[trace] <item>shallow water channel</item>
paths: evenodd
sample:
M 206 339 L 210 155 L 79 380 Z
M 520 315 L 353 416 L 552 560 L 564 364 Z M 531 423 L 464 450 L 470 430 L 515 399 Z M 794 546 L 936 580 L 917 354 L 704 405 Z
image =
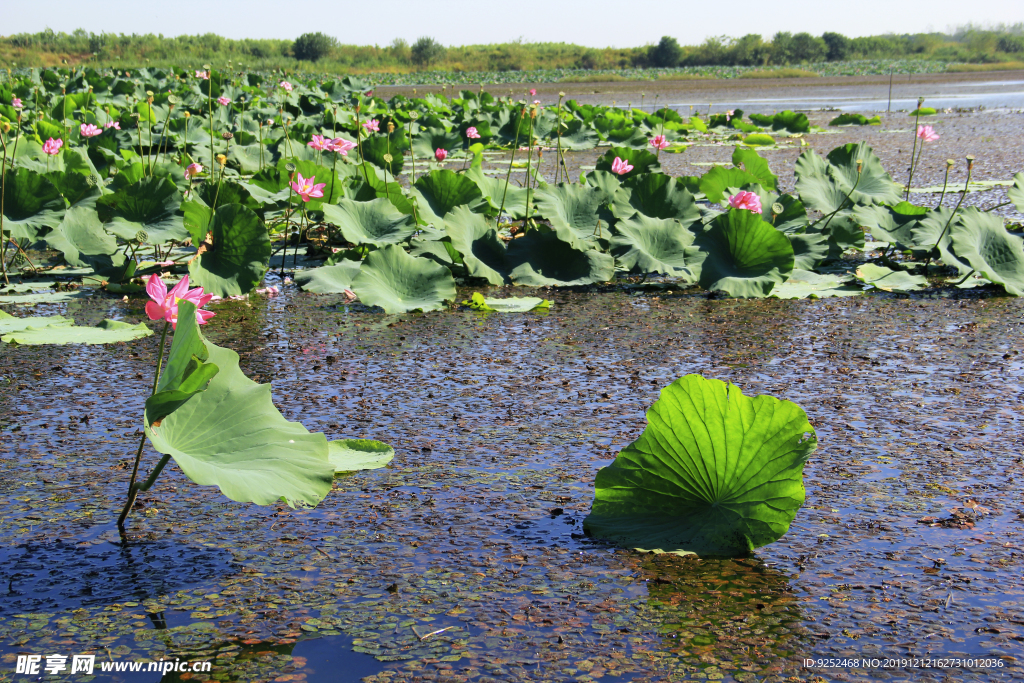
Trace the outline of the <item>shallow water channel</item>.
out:
M 342 477 L 317 510 L 233 504 L 213 488 L 195 486 L 171 465 L 130 519 L 131 545 L 120 547 L 110 525 L 121 504 L 157 346 L 156 338 L 105 347 L 8 347 L 0 349 L 0 680 L 30 680 L 14 674 L 18 654 L 96 654 L 95 680 L 206 680 L 210 674 L 100 674 L 99 663 L 151 659 L 211 660 L 216 681 L 537 681 L 800 680 L 1001 680 L 1024 677 L 1016 664 L 1024 653 L 1024 502 L 1021 497 L 1024 378 L 1020 300 L 957 293 L 910 297 L 879 294 L 844 300 L 736 301 L 655 288 L 617 288 L 535 292 L 555 301 L 550 313 L 488 314 L 460 311 L 392 316 L 287 288 L 278 299 L 223 304 L 206 331 L 212 341 L 238 350 L 248 375 L 273 385 L 275 402 L 286 416 L 333 438 L 370 437 L 390 442 L 398 453 L 389 468 Z M 691 372 L 735 382 L 749 395 L 769 393 L 804 406 L 821 442 L 805 470 L 807 501 L 786 537 L 745 560 L 710 560 L 646 555 L 593 541 L 581 534 L 596 471 L 643 430 L 645 411 L 669 382 Z M 989 656 L 999 668 L 807 668 L 805 658 L 958 656 Z M 143 318 L 141 302 L 96 298 L 67 305 L 79 325 L 105 317 Z

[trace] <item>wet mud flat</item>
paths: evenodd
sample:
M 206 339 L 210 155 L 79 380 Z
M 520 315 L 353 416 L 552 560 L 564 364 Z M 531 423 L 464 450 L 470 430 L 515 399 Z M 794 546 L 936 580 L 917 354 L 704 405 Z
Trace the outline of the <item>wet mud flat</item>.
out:
M 13 673 L 17 654 L 94 653 L 98 662 L 161 659 L 211 660 L 212 674 L 169 674 L 161 680 L 363 681 L 1024 680 L 1024 500 L 1024 383 L 1020 300 L 962 292 L 812 301 L 728 301 L 668 288 L 616 287 L 508 292 L 553 299 L 550 313 L 486 314 L 463 310 L 393 316 L 287 287 L 278 299 L 221 304 L 206 332 L 213 342 L 238 350 L 247 375 L 271 385 L 284 415 L 332 438 L 372 437 L 393 444 L 398 455 L 388 468 L 345 476 L 315 511 L 232 503 L 213 488 L 194 486 L 171 464 L 130 519 L 132 544 L 119 547 L 111 526 L 122 500 L 156 354 L 156 338 L 105 347 L 9 347 L 0 350 L 0 680 L 29 680 Z M 749 395 L 769 393 L 804 406 L 821 442 L 804 471 L 808 498 L 787 535 L 749 559 L 718 560 L 646 555 L 594 541 L 582 533 L 597 471 L 645 428 L 644 413 L 663 386 L 691 371 L 736 383 Z M 998 659 L 992 668 L 821 668 L 804 666 L 805 659 L 952 657 Z M 105 317 L 143 319 L 142 302 L 96 297 L 53 308 L 86 325 Z M 161 681 L 160 675 L 97 672 L 95 680 Z

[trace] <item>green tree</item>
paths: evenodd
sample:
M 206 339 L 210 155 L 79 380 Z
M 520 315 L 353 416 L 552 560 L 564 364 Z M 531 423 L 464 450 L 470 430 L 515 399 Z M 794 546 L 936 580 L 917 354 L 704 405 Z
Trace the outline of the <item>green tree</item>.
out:
M 414 64 L 421 66 L 429 66 L 441 60 L 445 56 L 446 48 L 432 38 L 424 36 L 419 38 L 412 46 L 410 52 L 411 59 Z
M 777 32 L 772 39 L 772 43 L 771 61 L 775 64 L 781 65 L 788 64 L 792 60 L 793 38 L 792 34 L 788 32 Z
M 297 38 L 292 47 L 292 52 L 296 59 L 315 62 L 329 54 L 333 48 L 337 46 L 337 40 L 320 32 L 314 33 L 305 33 Z
M 798 62 L 816 62 L 824 59 L 826 52 L 826 44 L 822 39 L 805 32 L 801 32 L 794 35 L 792 39 L 791 60 Z
M 675 38 L 667 36 L 663 36 L 657 45 L 651 48 L 650 58 L 653 65 L 659 67 L 673 67 L 678 66 L 682 57 L 682 50 L 679 44 Z
M 847 59 L 851 51 L 851 40 L 842 34 L 831 32 L 827 32 L 822 35 L 822 39 L 826 46 L 826 59 L 829 61 L 839 61 Z

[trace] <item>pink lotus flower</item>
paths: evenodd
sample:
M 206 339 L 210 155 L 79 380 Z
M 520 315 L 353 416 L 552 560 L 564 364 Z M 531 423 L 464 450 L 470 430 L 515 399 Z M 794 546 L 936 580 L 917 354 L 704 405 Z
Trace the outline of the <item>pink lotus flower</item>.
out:
M 196 78 L 205 79 L 209 79 L 209 73 L 208 71 L 204 71 L 196 70 L 195 72 L 195 76 Z
M 104 124 L 104 129 L 108 129 L 113 128 L 116 130 L 121 130 L 120 126 L 118 121 L 111 120 Z
M 534 88 L 532 89 L 530 89 L 529 92 L 530 96 L 535 96 L 537 92 L 538 91 Z
M 447 150 L 441 148 L 437 148 L 435 152 L 435 157 L 436 161 L 441 162 L 447 158 L 448 154 Z
M 734 110 L 728 110 L 725 114 L 725 118 L 726 122 L 729 122 L 734 114 Z
M 668 147 L 669 144 L 664 135 L 655 135 L 650 142 L 651 146 L 658 150 L 662 150 Z
M 365 92 L 365 96 L 370 97 L 374 96 L 373 95 L 373 91 L 372 89 Z
M 375 119 L 364 122 L 362 125 L 363 127 L 368 132 L 379 132 L 379 121 Z
M 220 105 L 225 106 L 230 104 L 231 103 L 231 99 L 227 97 L 222 95 L 221 97 L 217 98 L 217 101 Z
M 349 141 L 342 138 L 336 138 L 328 142 L 330 147 L 324 147 L 329 151 L 342 154 L 343 156 L 347 156 L 348 151 L 352 150 L 357 146 L 355 142 Z
M 316 150 L 322 151 L 331 147 L 331 140 L 324 137 L 325 136 L 313 134 L 311 141 L 306 145 Z
M 937 141 L 940 137 L 940 135 L 934 131 L 933 127 L 929 125 L 918 126 L 917 137 L 926 142 L 932 142 Z
M 258 294 L 265 295 L 269 298 L 276 296 L 280 291 L 277 286 L 267 286 L 269 287 L 255 289 L 255 293 Z
M 287 81 L 281 81 L 279 85 L 280 85 L 280 87 L 289 92 L 293 91 L 293 86 Z
M 104 132 L 100 128 L 93 124 L 84 123 L 80 125 L 80 133 L 81 137 L 86 138 L 97 136 Z
M 466 133 L 466 137 L 470 139 L 477 139 L 482 138 L 478 131 L 476 127 L 472 127 L 467 128 Z
M 314 198 L 319 198 L 323 197 L 323 190 L 326 186 L 326 183 L 314 184 L 315 180 L 315 175 L 305 180 L 300 172 L 297 174 L 298 182 L 293 181 L 289 183 L 291 187 L 302 198 L 305 203 Z
M 741 191 L 735 195 L 729 196 L 728 201 L 730 207 L 740 209 L 748 210 L 758 214 L 762 213 L 761 198 L 755 193 L 747 191 Z
M 12 106 L 16 109 L 20 109 L 23 107 L 22 100 L 19 98 L 12 98 L 12 103 L 11 101 Z
M 195 176 L 202 172 L 203 166 L 197 163 L 191 163 L 184 171 L 186 179 L 190 180 Z
M 42 148 L 45 153 L 52 156 L 59 153 L 63 145 L 63 139 L 57 139 L 49 138 L 44 144 Z
M 634 166 L 629 164 L 625 161 L 618 157 L 615 157 L 611 167 L 612 172 L 619 175 L 623 175 L 633 170 Z
M 198 324 L 203 325 L 216 314 L 200 309 L 213 299 L 213 295 L 204 295 L 202 286 L 188 291 L 189 278 L 186 274 L 182 279 L 168 291 L 167 287 L 160 276 L 155 273 L 150 276 L 145 289 L 152 300 L 147 303 L 145 309 L 148 316 L 151 320 L 164 320 L 171 323 L 175 330 L 178 317 L 178 303 L 183 300 L 191 302 L 197 307 L 196 314 L 196 320 Z

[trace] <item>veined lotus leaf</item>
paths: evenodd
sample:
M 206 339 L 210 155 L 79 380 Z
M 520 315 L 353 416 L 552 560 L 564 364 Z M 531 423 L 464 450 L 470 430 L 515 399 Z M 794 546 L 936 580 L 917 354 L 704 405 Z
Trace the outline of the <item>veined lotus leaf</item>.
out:
M 661 171 L 660 163 L 658 157 L 645 149 L 636 149 L 625 147 L 613 147 L 596 161 L 596 170 L 611 172 L 612 164 L 615 158 L 620 158 L 634 168 L 619 178 Z M 637 131 L 641 136 L 641 132 Z
M 269 266 L 272 246 L 265 225 L 254 212 L 239 204 L 228 204 L 219 207 L 214 215 L 209 234 L 201 245 L 197 245 L 200 252 L 189 265 L 189 273 L 194 284 L 202 286 L 205 292 L 223 297 L 245 294 L 251 290 L 261 281 Z
M 462 205 L 468 205 L 471 210 L 481 211 L 486 204 L 479 187 L 471 178 L 447 169 L 432 171 L 416 180 L 412 193 L 420 200 L 416 203 L 419 209 L 418 215 L 419 221 L 440 227 L 446 214 L 456 207 Z
M 191 201 L 197 201 L 203 203 L 206 207 L 217 208 L 229 204 L 240 204 L 254 211 L 259 211 L 262 206 L 262 202 L 253 197 L 248 185 L 243 185 L 237 182 L 229 181 L 212 182 L 208 180 L 200 184 L 195 190 L 194 197 Z
M 198 393 L 206 390 L 210 382 L 219 370 L 217 366 L 208 362 L 209 352 L 199 331 L 199 325 L 194 314 L 187 317 L 179 317 L 175 328 L 166 366 L 160 376 L 155 393 L 145 401 L 145 420 L 147 424 L 159 425 L 164 418 L 172 413 Z
M 870 146 L 866 142 L 852 143 L 834 149 L 826 156 L 830 165 L 829 174 L 837 181 L 844 192 L 851 192 L 850 201 L 856 204 L 866 205 L 873 204 L 897 204 L 900 200 L 900 186 L 896 184 L 885 170 Z M 857 167 L 858 161 L 862 162 L 862 170 L 858 177 Z
M 1005 231 L 1002 217 L 981 211 L 973 206 L 963 211 L 951 227 L 953 248 L 956 254 L 970 263 L 971 267 L 983 277 L 994 283 L 1002 285 L 1006 292 L 1014 296 L 1024 295 L 1024 249 L 1021 238 Z
M 556 231 L 543 226 L 529 231 L 522 237 L 513 240 L 507 249 L 508 261 L 511 267 L 510 277 L 514 283 L 529 286 L 560 286 L 579 285 L 610 281 L 614 275 L 614 259 L 608 254 L 592 249 L 580 250 L 560 239 Z
M 449 270 L 427 259 L 409 256 L 401 246 L 389 245 L 369 253 L 352 283 L 351 288 L 364 304 L 381 307 L 388 313 L 401 313 L 416 310 L 430 311 L 443 309 L 444 302 L 454 300 L 456 295 L 455 282 Z
M 811 148 L 800 154 L 795 164 L 795 172 L 797 177 L 796 186 L 800 199 L 806 206 L 824 213 L 830 213 L 837 210 L 847 203 L 847 191 L 844 191 L 839 182 L 829 174 L 829 163 L 816 154 Z
M 413 137 L 412 150 L 418 159 L 433 159 L 437 149 L 445 149 L 449 154 L 458 149 L 462 149 L 462 138 L 457 131 L 447 131 L 442 128 L 427 128 L 419 130 Z
M 773 130 L 785 130 L 791 133 L 801 133 L 808 132 L 810 128 L 810 123 L 808 117 L 803 113 L 794 112 L 790 110 L 785 110 L 774 115 L 772 125 Z
M 513 219 L 521 219 L 526 217 L 526 208 L 527 192 L 526 188 L 507 183 L 504 177 L 497 178 L 485 175 L 480 168 L 476 167 L 468 170 L 464 175 L 476 183 L 488 204 L 488 214 L 496 214 L 500 209 L 504 215 Z M 505 203 L 502 209 L 502 199 Z
M 506 245 L 499 239 L 497 231 L 482 215 L 471 211 L 468 207 L 463 205 L 455 208 L 444 217 L 444 228 L 451 241 L 452 247 L 461 255 L 469 276 L 485 278 L 490 284 L 499 286 L 507 283 L 510 269 L 507 262 Z
M 930 254 L 937 249 L 940 258 L 944 264 L 957 268 L 960 279 L 974 269 L 967 261 L 953 252 L 953 248 L 951 234 L 952 228 L 958 217 L 951 208 L 941 207 L 937 209 L 927 211 L 920 219 L 912 231 L 912 241 L 917 250 L 924 251 Z
M 800 269 L 794 269 L 787 281 L 774 287 L 769 297 L 784 299 L 801 299 L 808 298 L 812 299 L 851 296 L 863 294 L 863 288 L 846 283 L 843 278 L 833 274 L 819 274 L 811 271 Z
M 927 279 L 921 275 L 913 275 L 905 271 L 894 270 L 871 263 L 866 263 L 857 268 L 855 275 L 857 279 L 866 284 L 870 284 L 883 291 L 912 291 L 920 289 L 927 285 Z
M 644 150 L 648 144 L 648 140 L 643 130 L 627 122 L 623 127 L 615 129 L 609 129 L 604 135 L 604 139 L 616 148 L 627 148 L 635 150 Z
M 700 220 L 700 213 L 695 203 L 693 195 L 687 190 L 685 184 L 677 179 L 661 173 L 651 173 L 629 179 L 624 185 L 630 190 L 629 204 L 636 212 L 654 218 L 675 219 L 687 227 Z M 627 218 L 630 216 L 618 216 L 618 218 Z
M 75 206 L 67 210 L 63 220 L 57 229 L 46 235 L 44 239 L 49 246 L 62 252 L 66 261 L 73 266 L 83 267 L 92 266 L 101 271 L 123 266 L 125 258 L 118 250 L 116 239 L 104 230 L 95 210 L 80 206 Z
M 845 210 L 837 213 L 829 220 L 812 229 L 827 233 L 829 245 L 829 258 L 839 258 L 843 252 L 852 249 L 862 251 L 865 246 L 865 234 L 850 210 Z
M 1014 205 L 1018 212 L 1024 213 L 1024 172 L 1018 172 L 1013 179 L 1013 185 L 1007 190 L 1008 198 Z
M 21 318 L 12 316 L 0 310 L 0 335 L 6 335 L 13 332 L 21 331 L 29 327 L 45 327 L 70 326 L 74 324 L 73 319 L 65 318 L 61 316 L 37 317 L 27 317 Z
M 794 251 L 794 269 L 812 270 L 828 257 L 830 251 L 829 236 L 816 228 L 806 230 L 782 232 L 789 239 Z
M 325 205 L 323 209 L 324 219 L 328 222 L 338 226 L 346 240 L 357 245 L 368 244 L 379 247 L 388 244 L 397 244 L 405 241 L 416 232 L 417 226 L 411 216 L 401 213 L 388 199 L 380 198 L 371 201 L 359 202 L 348 199 L 342 199 L 335 205 Z
M 128 341 L 151 335 L 152 331 L 143 323 L 134 325 L 114 320 L 105 320 L 95 327 L 85 327 L 73 326 L 62 323 L 40 327 L 28 326 L 21 330 L 6 334 L 1 338 L 5 342 L 27 345 L 105 344 Z
M 236 164 L 242 174 L 251 174 L 259 172 L 263 166 L 274 163 L 275 159 L 269 149 L 256 142 L 245 145 L 236 144 L 231 146 L 227 154 L 229 163 Z
M 110 208 L 110 218 L 105 228 L 122 239 L 134 241 L 140 232 L 146 233 L 149 244 L 158 244 L 171 240 L 185 240 L 189 234 L 178 211 L 182 198 L 175 184 L 167 178 L 149 176 L 100 199 L 98 203 Z
M 601 203 L 602 207 L 606 207 L 613 217 L 628 217 L 632 215 L 634 210 L 630 204 L 631 191 L 622 184 L 622 177 L 607 171 L 595 170 L 586 175 L 586 184 L 597 189 L 602 194 Z
M 700 191 L 704 193 L 710 202 L 718 203 L 723 201 L 727 194 L 732 194 L 731 190 L 738 189 L 750 184 L 759 182 L 755 176 L 739 168 L 730 168 L 719 166 L 715 166 L 702 176 L 700 180 Z
M 776 144 L 774 139 L 769 135 L 762 133 L 753 133 L 742 138 L 742 144 L 750 146 L 772 146 Z M 742 129 L 742 122 L 736 126 Z
M 293 508 L 296 504 L 317 505 L 331 489 L 335 471 L 328 459 L 328 443 L 323 434 L 309 432 L 300 423 L 287 421 L 272 404 L 270 384 L 259 385 L 244 375 L 238 365 L 239 356 L 233 351 L 204 341 L 210 362 L 220 369 L 206 390 L 193 396 L 156 426 L 146 422 L 146 432 L 156 451 L 171 455 L 184 473 L 199 485 L 217 485 L 224 495 L 235 501 L 269 505 L 283 498 Z M 180 301 L 178 319 L 196 316 L 192 302 Z
M 695 238 L 693 233 L 688 230 L 677 220 L 653 218 L 638 213 L 633 218 L 620 221 L 615 226 L 616 235 L 610 239 L 611 252 L 623 269 L 643 273 L 653 272 L 682 278 L 688 282 L 696 282 L 699 276 L 702 257 L 697 248 L 692 246 Z
M 415 209 L 411 200 L 407 197 L 401 184 L 397 182 L 385 182 L 379 174 L 380 173 L 372 164 L 364 163 L 357 166 L 350 194 L 351 198 L 357 201 L 370 201 L 376 198 L 387 198 L 402 214 L 413 215 Z
M 65 171 L 63 172 L 52 172 L 46 175 L 47 179 L 54 185 L 65 200 L 69 208 L 73 208 L 77 206 L 95 211 L 96 201 L 101 195 L 98 176 L 91 177 L 77 172 Z
M 916 206 L 904 201 L 892 207 L 876 205 L 864 206 L 858 206 L 853 209 L 854 216 L 860 224 L 870 229 L 872 235 L 876 240 L 892 244 L 897 244 L 904 248 L 909 248 L 915 246 L 913 234 L 920 218 L 928 212 L 928 208 Z
M 518 297 L 496 298 L 485 297 L 480 292 L 475 292 L 469 300 L 461 302 L 475 310 L 487 312 L 526 312 L 534 310 L 545 310 L 550 309 L 552 301 L 536 297 Z
M 59 226 L 65 215 L 65 203 L 57 188 L 41 174 L 24 168 L 7 169 L 4 175 L 3 206 L 3 214 L 4 218 L 3 231 L 6 236 L 16 239 L 26 239 L 34 243 L 45 229 Z
M 760 215 L 746 210 L 733 209 L 715 218 L 710 228 L 698 236 L 695 244 L 707 254 L 702 264 L 699 283 L 701 287 L 713 291 L 722 291 L 734 297 L 764 297 L 770 293 L 774 285 L 785 281 L 794 267 L 794 250 L 787 236 L 763 221 Z
M 328 458 L 336 473 L 375 469 L 386 466 L 394 458 L 395 452 L 391 446 L 382 442 L 368 439 L 349 439 L 328 442 Z
M 590 240 L 597 232 L 597 224 L 599 220 L 599 211 L 606 194 L 594 187 L 586 185 L 561 183 L 557 186 L 545 185 L 537 190 L 535 196 L 538 213 L 549 221 L 552 227 L 558 231 L 565 231 L 561 236 L 565 241 L 582 242 Z
M 806 209 L 800 200 L 788 194 L 780 195 L 766 189 L 760 183 L 742 186 L 741 190 L 753 192 L 758 195 L 761 201 L 762 211 L 761 216 L 763 220 L 782 232 L 789 233 L 803 232 L 809 225 Z M 775 204 L 782 205 L 782 212 L 778 214 L 774 213 Z
M 397 132 L 390 136 L 390 142 L 386 134 L 372 135 L 362 139 L 361 150 L 364 160 L 371 163 L 386 172 L 389 182 L 394 181 L 396 176 L 402 173 L 404 162 L 404 152 L 410 149 L 405 133 Z M 391 155 L 391 161 L 386 160 L 387 155 Z M 433 158 L 433 149 L 429 154 Z
M 351 288 L 352 282 L 360 270 L 360 262 L 344 259 L 336 263 L 297 272 L 294 277 L 295 282 L 305 291 L 320 294 L 340 294 Z
M 663 389 L 660 397 L 647 412 L 647 427 L 641 436 L 620 452 L 613 463 L 597 472 L 593 509 L 583 524 L 588 534 L 634 547 L 672 553 L 717 556 L 740 556 L 783 537 L 804 501 L 803 466 L 817 445 L 816 435 L 803 410 L 794 403 L 768 396 L 747 397 L 734 385 L 689 374 Z
M 600 140 L 598 134 L 591 125 L 578 119 L 568 123 L 566 127 L 562 129 L 561 140 L 561 146 L 563 150 L 576 151 L 580 151 L 589 150 L 595 148 Z M 552 134 L 552 141 L 557 147 L 557 134 Z
M 740 167 L 756 179 L 756 182 L 769 191 L 775 192 L 777 188 L 777 176 L 772 173 L 766 160 L 753 150 L 740 147 L 736 147 L 732 156 L 732 162 L 735 167 Z

